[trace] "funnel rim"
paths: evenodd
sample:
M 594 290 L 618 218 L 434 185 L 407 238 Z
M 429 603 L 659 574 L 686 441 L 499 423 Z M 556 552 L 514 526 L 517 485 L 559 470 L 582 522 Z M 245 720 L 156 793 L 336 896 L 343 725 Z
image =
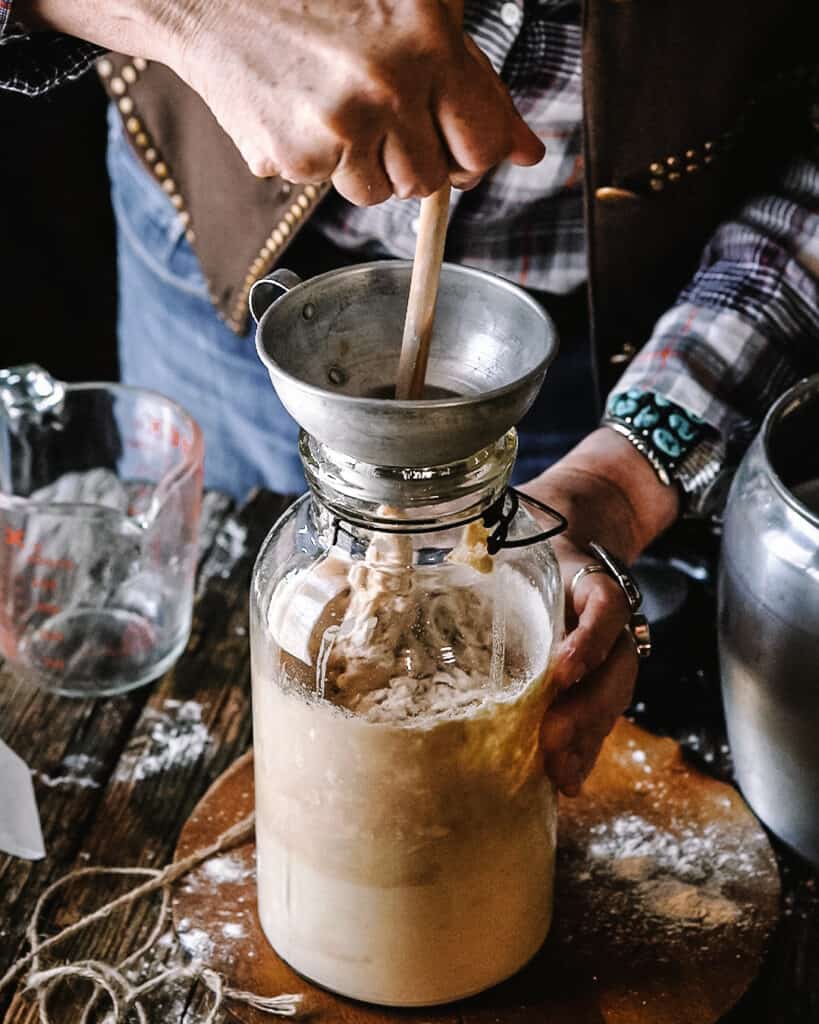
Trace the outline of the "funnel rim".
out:
M 389 408 L 403 413 L 411 410 L 426 411 L 465 407 L 476 403 L 505 397 L 528 384 L 547 370 L 555 358 L 559 348 L 556 325 L 547 311 L 521 287 L 498 275 L 482 270 L 444 262 L 441 268 L 465 277 L 477 277 L 487 279 L 514 293 L 545 321 L 547 330 L 546 353 L 538 363 L 524 374 L 499 387 L 471 394 L 432 399 L 403 400 L 338 393 L 306 382 L 281 366 L 263 345 L 264 326 L 274 307 L 287 302 L 306 285 L 312 285 L 340 276 L 349 276 L 385 266 L 411 268 L 412 260 L 381 259 L 334 269 L 306 280 L 289 290 L 267 309 L 257 324 L 255 342 L 257 354 L 271 375 L 275 374 L 285 382 L 308 394 L 345 403 L 353 402 L 360 407 Z

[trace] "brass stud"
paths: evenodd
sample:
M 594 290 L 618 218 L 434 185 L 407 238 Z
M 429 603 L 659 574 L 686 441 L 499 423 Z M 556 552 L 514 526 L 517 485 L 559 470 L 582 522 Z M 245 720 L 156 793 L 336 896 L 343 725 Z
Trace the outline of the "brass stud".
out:
M 290 212 L 294 218 L 300 219 L 302 216 L 302 208 L 295 202 L 290 208 Z
M 650 187 L 655 191 L 660 191 L 664 189 L 664 182 L 656 178 L 650 180 Z
M 249 291 L 250 286 L 255 282 L 255 277 L 252 273 L 248 273 L 246 277 L 244 282 L 246 291 Z
M 288 237 L 290 235 L 291 231 L 290 225 L 286 221 L 282 221 L 279 226 L 279 230 L 284 238 Z
M 637 194 L 630 190 L 609 186 L 598 188 L 595 192 L 595 197 L 601 202 L 618 201 L 626 199 L 637 199 Z
M 677 158 L 673 156 L 669 156 L 666 160 L 666 163 L 669 168 L 676 168 L 679 162 Z
M 312 200 L 317 196 L 317 189 L 311 184 L 305 185 L 305 193 L 308 198 Z
M 162 183 L 161 187 L 167 194 L 171 195 L 176 192 L 176 185 L 175 181 L 171 178 L 166 178 Z
M 106 78 L 110 77 L 113 71 L 113 66 L 110 60 L 106 59 L 102 59 L 97 62 L 97 70 L 101 77 Z
M 266 243 L 262 248 L 259 255 L 265 261 L 269 259 L 271 255 L 271 250 L 269 246 L 271 240 L 269 238 Z
M 712 163 L 714 158 L 710 155 L 706 154 L 703 159 L 705 164 L 708 165 Z
M 168 171 L 167 167 L 165 163 L 159 160 L 154 167 L 154 172 L 159 179 L 163 179 L 167 177 Z
M 284 213 L 284 220 L 288 225 L 292 225 L 294 221 L 294 215 L 290 209 Z
M 273 241 L 276 246 L 280 246 L 283 241 L 283 237 L 282 233 L 279 229 L 275 229 L 272 235 Z
M 665 174 L 665 168 L 662 164 L 657 162 L 653 162 L 649 168 L 651 174 L 656 176 L 660 176 Z
M 303 194 L 298 197 L 297 202 L 299 207 L 303 210 L 307 210 L 310 204 L 310 203 L 306 195 Z
M 132 84 L 137 80 L 138 75 L 134 67 L 130 65 L 125 65 L 121 71 L 121 75 L 125 82 Z
M 178 193 L 171 196 L 171 201 L 174 206 L 177 210 L 182 210 L 184 207 L 184 198 Z
M 286 181 L 282 181 L 281 186 L 281 191 L 283 195 L 289 195 L 291 191 L 291 184 Z
M 685 156 L 688 161 L 695 161 L 697 158 L 697 153 L 695 149 L 690 149 L 686 151 Z
M 699 169 L 699 164 L 693 163 L 685 166 L 686 173 L 696 173 Z
M 147 60 L 141 57 L 134 57 L 133 60 L 133 64 L 135 68 L 139 71 L 144 71 L 147 67 Z
M 147 134 L 143 132 L 138 132 L 135 137 L 135 144 L 141 148 L 147 147 L 149 140 L 149 138 Z
M 137 134 L 141 129 L 141 123 L 137 117 L 132 116 L 127 119 L 126 124 L 126 128 L 129 133 L 133 135 Z
M 675 171 L 668 174 L 668 180 L 672 182 L 678 182 L 681 178 L 681 174 Z
M 144 156 L 146 161 L 151 164 L 152 164 L 157 160 L 158 154 L 155 148 L 151 147 L 146 149 Z
M 188 229 L 185 233 L 185 237 L 189 244 L 194 244 L 196 237 L 194 232 L 192 229 Z
M 178 215 L 178 219 L 181 225 L 185 228 L 189 227 L 190 219 L 190 213 L 185 210 L 181 210 Z
M 710 152 L 714 149 L 714 145 L 713 141 L 706 141 L 704 144 L 704 149 L 706 152 Z
M 128 96 L 124 96 L 118 101 L 118 106 L 121 113 L 127 116 L 133 112 L 134 106 L 133 100 Z
M 610 360 L 611 364 L 618 365 L 629 362 L 636 353 L 636 347 L 632 344 L 628 342 L 624 342 L 621 347 L 620 351 L 611 355 Z
M 111 91 L 117 96 L 121 96 L 125 94 L 128 88 L 122 78 L 117 76 L 111 79 L 110 86 Z

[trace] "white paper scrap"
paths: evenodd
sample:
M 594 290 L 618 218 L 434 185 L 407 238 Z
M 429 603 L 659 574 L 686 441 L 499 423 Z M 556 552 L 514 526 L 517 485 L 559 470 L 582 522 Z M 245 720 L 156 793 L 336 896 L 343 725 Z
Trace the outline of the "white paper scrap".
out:
M 24 761 L 0 739 L 0 852 L 27 859 L 36 860 L 45 857 L 45 850 L 36 798 L 29 768 Z

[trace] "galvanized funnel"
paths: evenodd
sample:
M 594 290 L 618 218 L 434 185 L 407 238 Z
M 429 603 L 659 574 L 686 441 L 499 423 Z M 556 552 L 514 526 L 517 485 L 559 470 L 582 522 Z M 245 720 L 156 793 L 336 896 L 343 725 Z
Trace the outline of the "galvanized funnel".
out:
M 440 465 L 466 457 L 499 438 L 520 420 L 535 399 L 558 345 L 554 324 L 541 307 L 522 290 L 500 278 L 481 271 L 448 264 L 443 266 L 426 382 L 433 396 L 420 401 L 391 400 L 395 384 L 412 264 L 405 261 L 380 261 L 332 271 L 303 282 L 290 271 L 278 270 L 255 284 L 250 297 L 251 310 L 257 322 L 256 347 L 281 401 L 304 430 L 332 448 L 374 465 L 414 467 Z

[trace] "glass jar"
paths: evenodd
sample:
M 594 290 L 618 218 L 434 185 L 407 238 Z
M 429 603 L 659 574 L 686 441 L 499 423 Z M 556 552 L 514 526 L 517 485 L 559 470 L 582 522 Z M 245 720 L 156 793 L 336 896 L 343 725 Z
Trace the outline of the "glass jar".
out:
M 422 469 L 399 469 L 362 464 L 302 434 L 301 452 L 311 490 L 282 516 L 261 547 L 251 585 L 251 637 L 255 758 L 258 903 L 263 930 L 278 954 L 305 977 L 345 996 L 388 1005 L 428 1005 L 460 999 L 497 983 L 519 970 L 542 945 L 551 921 L 557 796 L 543 770 L 539 739 L 541 720 L 551 696 L 550 667 L 563 622 L 563 587 L 548 535 L 507 488 L 516 450 L 516 435 L 514 431 L 464 461 Z

